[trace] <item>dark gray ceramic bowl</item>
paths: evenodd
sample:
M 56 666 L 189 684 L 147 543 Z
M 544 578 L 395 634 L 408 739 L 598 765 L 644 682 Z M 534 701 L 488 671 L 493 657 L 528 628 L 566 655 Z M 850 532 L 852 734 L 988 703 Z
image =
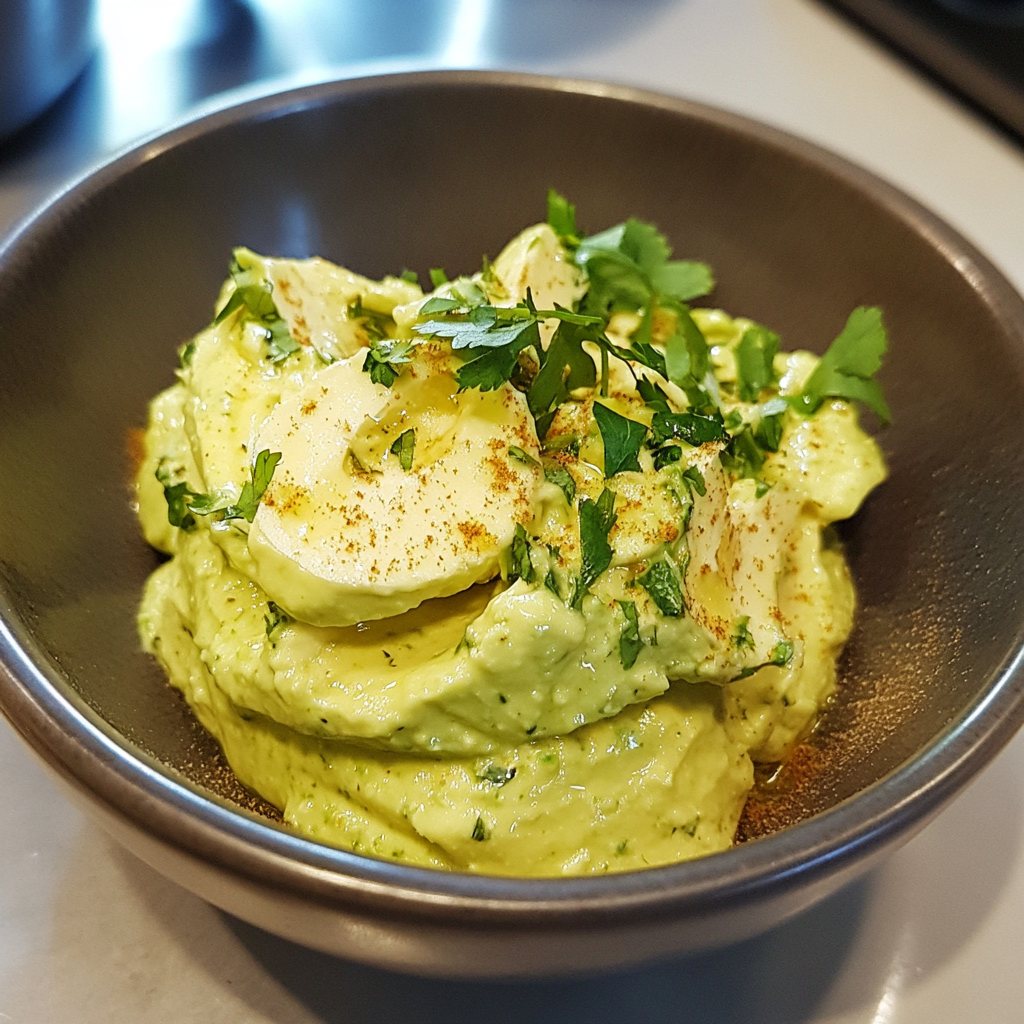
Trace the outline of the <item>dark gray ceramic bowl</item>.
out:
M 842 160 L 765 127 L 680 100 L 599 85 L 487 73 L 438 73 L 333 83 L 250 102 L 187 124 L 103 166 L 43 209 L 0 251 L 0 618 L 0 706 L 19 732 L 127 847 L 180 883 L 249 922 L 312 946 L 389 967 L 436 974 L 516 975 L 592 969 L 728 942 L 765 929 L 833 891 L 910 837 L 1000 749 L 1024 718 L 1021 579 L 1024 574 L 1024 305 L 998 272 L 963 239 L 903 195 Z M 549 185 L 576 200 L 582 223 L 597 229 L 632 214 L 659 222 L 683 257 L 707 258 L 719 275 L 716 303 L 774 326 L 789 347 L 823 347 L 858 303 L 883 305 L 894 343 L 882 377 L 897 421 L 882 437 L 892 475 L 844 532 L 862 600 L 858 623 L 843 664 L 843 690 L 790 785 L 760 801 L 743 826 L 751 841 L 701 861 L 617 876 L 529 881 L 431 872 L 345 853 L 301 839 L 258 813 L 155 665 L 139 651 L 134 622 L 140 587 L 158 559 L 140 540 L 130 505 L 125 434 L 144 420 L 147 399 L 170 382 L 176 347 L 206 322 L 233 245 L 296 257 L 317 253 L 376 276 L 407 266 L 470 270 L 523 225 L 540 219 Z

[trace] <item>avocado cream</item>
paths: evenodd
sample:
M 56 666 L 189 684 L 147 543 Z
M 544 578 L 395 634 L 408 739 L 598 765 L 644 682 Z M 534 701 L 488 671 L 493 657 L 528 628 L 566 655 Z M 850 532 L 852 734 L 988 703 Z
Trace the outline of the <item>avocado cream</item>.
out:
M 763 326 L 691 304 L 714 287 L 709 267 L 675 259 L 655 228 L 636 220 L 581 238 L 571 205 L 551 193 L 548 222 L 525 230 L 478 273 L 450 281 L 434 270 L 428 295 L 410 274 L 374 282 L 321 259 L 275 259 L 237 250 L 212 323 L 182 350 L 177 382 L 153 400 L 136 486 L 145 538 L 170 557 L 148 580 L 139 615 L 141 639 L 221 746 L 235 773 L 306 836 L 353 851 L 427 866 L 513 875 L 559 875 L 628 870 L 692 858 L 729 847 L 758 762 L 778 762 L 809 733 L 834 690 L 837 658 L 852 626 L 855 592 L 828 524 L 851 515 L 886 473 L 879 449 L 858 424 L 856 403 L 889 418 L 875 375 L 887 342 L 877 309 L 858 308 L 824 356 L 779 352 L 779 339 Z

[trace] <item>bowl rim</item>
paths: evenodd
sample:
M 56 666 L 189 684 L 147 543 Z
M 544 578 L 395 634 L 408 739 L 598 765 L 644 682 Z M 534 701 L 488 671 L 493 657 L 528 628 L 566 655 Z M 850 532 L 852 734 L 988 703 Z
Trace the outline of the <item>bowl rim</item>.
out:
M 1006 745 L 1024 719 L 1024 622 L 988 687 L 919 754 L 832 808 L 784 830 L 696 860 L 597 877 L 517 878 L 422 868 L 333 848 L 302 836 L 201 789 L 134 745 L 92 710 L 34 642 L 0 590 L 0 710 L 35 751 L 71 783 L 126 821 L 185 853 L 230 872 L 325 905 L 361 907 L 383 915 L 416 916 L 463 926 L 556 927 L 585 918 L 620 922 L 717 911 L 755 896 L 802 886 L 873 860 L 872 855 L 911 836 Z M 1024 302 L 1000 271 L 968 241 L 911 197 L 845 158 L 774 127 L 702 103 L 627 86 L 506 71 L 444 70 L 390 73 L 307 84 L 196 112 L 171 128 L 134 143 L 82 174 L 36 209 L 0 243 L 0 279 L 9 274 L 61 223 L 110 185 L 161 154 L 231 125 L 287 116 L 301 110 L 399 90 L 451 87 L 554 91 L 608 99 L 706 123 L 782 152 L 845 184 L 912 229 L 953 265 L 1024 353 Z

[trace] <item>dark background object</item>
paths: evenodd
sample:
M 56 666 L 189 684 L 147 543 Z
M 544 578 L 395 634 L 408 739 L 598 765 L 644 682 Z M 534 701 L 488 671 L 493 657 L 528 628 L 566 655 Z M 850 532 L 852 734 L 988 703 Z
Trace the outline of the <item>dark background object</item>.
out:
M 1013 134 L 1019 143 L 1024 141 L 1024 2 L 1020 0 L 825 0 L 892 45 L 915 64 L 946 85 L 975 108 Z
M 350 956 L 426 972 L 531 973 L 627 962 L 752 935 L 833 891 L 914 832 L 1006 742 L 1024 715 L 1024 692 L 1015 670 L 1024 631 L 1019 582 L 1024 574 L 1024 447 L 1024 303 L 972 247 L 906 197 L 834 156 L 762 126 L 691 103 L 617 88 L 511 75 L 454 72 L 332 83 L 255 101 L 190 124 L 113 162 L 58 200 L 0 251 L 0 465 L 0 615 L 13 639 L 0 638 L 0 707 L 47 760 L 105 808 L 108 828 L 173 877 L 251 922 Z M 130 504 L 125 434 L 143 423 L 148 398 L 171 381 L 177 346 L 206 324 L 233 245 L 293 256 L 318 253 L 371 275 L 436 266 L 471 272 L 523 225 L 542 219 L 549 185 L 576 201 L 582 226 L 593 231 L 632 214 L 659 223 L 683 258 L 707 258 L 721 283 L 714 302 L 776 328 L 787 347 L 823 350 L 857 304 L 882 304 L 895 343 L 882 377 L 897 422 L 882 438 L 893 474 L 846 531 L 862 607 L 844 666 L 844 697 L 827 719 L 822 740 L 830 760 L 791 817 L 817 816 L 784 831 L 699 862 L 597 879 L 522 881 L 430 872 L 326 849 L 237 810 L 238 787 L 154 663 L 139 651 L 134 619 L 142 583 L 158 560 L 140 539 Z M 345 914 L 364 923 L 357 946 L 335 922 Z M 556 126 L 572 126 L 572 145 L 552 143 Z
M 82 71 L 94 48 L 94 0 L 4 0 L 0 5 L 0 140 L 22 127 L 50 105 Z

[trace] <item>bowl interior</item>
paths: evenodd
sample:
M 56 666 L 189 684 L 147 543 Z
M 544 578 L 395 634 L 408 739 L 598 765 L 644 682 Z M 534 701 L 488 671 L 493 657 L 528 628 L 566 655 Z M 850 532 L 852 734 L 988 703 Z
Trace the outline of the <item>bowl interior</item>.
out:
M 0 578 L 5 615 L 18 635 L 38 649 L 55 677 L 127 739 L 194 783 L 254 807 L 154 663 L 139 650 L 134 621 L 141 585 L 159 559 L 141 540 L 131 506 L 127 436 L 144 422 L 148 399 L 171 382 L 176 348 L 207 322 L 233 246 L 295 257 L 319 254 L 372 276 L 437 266 L 468 273 L 524 225 L 542 219 L 549 185 L 575 201 L 582 226 L 595 230 L 632 215 L 658 223 L 681 257 L 710 261 L 719 281 L 713 304 L 772 326 L 788 348 L 824 349 L 857 304 L 882 305 L 892 340 L 882 378 L 896 421 L 881 437 L 892 475 L 843 531 L 861 599 L 857 625 L 843 662 L 842 693 L 812 744 L 790 767 L 791 784 L 747 818 L 744 834 L 754 836 L 832 805 L 886 775 L 939 734 L 989 687 L 1020 644 L 1024 462 L 1024 372 L 1020 302 L 1001 281 L 978 276 L 956 239 L 890 190 L 805 146 L 698 107 L 531 82 L 450 76 L 323 87 L 188 126 L 148 153 L 124 157 L 54 207 L 0 262 L 0 441 L 5 485 L 0 490 Z

